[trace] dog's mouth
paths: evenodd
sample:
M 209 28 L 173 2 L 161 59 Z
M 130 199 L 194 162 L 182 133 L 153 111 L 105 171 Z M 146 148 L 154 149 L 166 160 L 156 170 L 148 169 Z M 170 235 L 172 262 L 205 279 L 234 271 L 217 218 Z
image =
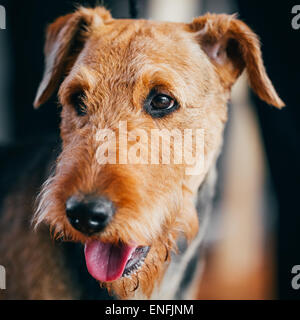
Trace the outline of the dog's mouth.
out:
M 121 277 L 128 277 L 134 273 L 142 266 L 149 251 L 150 247 L 146 246 L 141 246 L 121 244 L 117 245 L 102 242 L 95 240 L 85 244 L 85 256 L 87 268 L 90 274 L 97 280 L 104 282 L 113 281 L 118 279 Z

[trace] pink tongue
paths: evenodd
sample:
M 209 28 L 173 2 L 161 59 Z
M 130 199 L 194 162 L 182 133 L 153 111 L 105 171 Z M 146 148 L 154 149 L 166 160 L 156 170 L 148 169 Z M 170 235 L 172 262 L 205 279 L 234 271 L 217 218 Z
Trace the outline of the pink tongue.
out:
M 90 274 L 96 279 L 103 282 L 113 281 L 121 277 L 124 271 L 126 264 L 130 257 L 132 253 L 136 248 L 136 246 L 132 246 L 121 244 L 119 246 L 94 240 L 90 242 L 85 245 L 85 256 L 87 268 Z

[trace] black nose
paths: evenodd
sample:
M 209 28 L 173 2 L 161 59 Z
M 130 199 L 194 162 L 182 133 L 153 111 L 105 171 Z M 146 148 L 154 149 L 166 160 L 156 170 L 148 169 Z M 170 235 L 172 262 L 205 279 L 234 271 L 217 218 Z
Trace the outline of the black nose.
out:
M 95 197 L 87 196 L 81 199 L 73 196 L 67 200 L 66 205 L 66 213 L 69 221 L 74 228 L 82 233 L 87 235 L 91 235 L 97 233 L 101 231 L 107 226 L 111 219 L 114 213 L 114 207 L 112 202 L 107 199 L 103 197 Z

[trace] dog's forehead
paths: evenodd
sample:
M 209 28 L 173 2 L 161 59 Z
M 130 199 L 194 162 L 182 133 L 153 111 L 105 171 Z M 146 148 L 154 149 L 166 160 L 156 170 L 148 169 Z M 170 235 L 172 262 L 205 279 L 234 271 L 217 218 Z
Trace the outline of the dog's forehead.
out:
M 87 65 L 96 63 L 99 65 L 114 68 L 122 66 L 124 67 L 134 64 L 138 69 L 146 63 L 163 64 L 168 64 L 175 68 L 180 65 L 182 65 L 194 67 L 196 63 L 209 63 L 194 36 L 186 27 L 184 23 L 161 22 L 145 20 L 113 20 L 109 22 L 91 29 L 91 33 L 83 52 L 82 58 Z
M 139 19 L 140 20 L 124 19 L 113 19 L 104 23 L 104 24 L 92 26 L 91 30 L 92 34 L 96 34 L 102 38 L 111 41 L 119 43 L 123 42 L 130 41 L 134 38 L 138 37 L 151 38 L 157 41 L 159 40 L 159 36 L 168 35 L 170 39 L 174 36 L 177 41 L 180 33 L 189 30 L 184 23 L 169 22 L 165 22 L 149 20 L 145 20 Z
M 206 55 L 201 49 L 194 36 L 183 23 L 161 22 L 142 20 L 113 20 L 102 25 L 91 28 L 89 36 L 83 49 L 71 73 L 69 80 L 74 79 L 82 80 L 87 79 L 90 84 L 93 83 L 92 87 L 101 85 L 106 86 L 108 82 L 121 82 L 134 83 L 147 73 L 151 77 L 157 70 L 161 77 L 169 80 L 176 79 L 176 86 L 180 86 L 182 82 L 188 85 L 189 82 L 201 82 L 210 78 L 213 78 L 214 70 Z

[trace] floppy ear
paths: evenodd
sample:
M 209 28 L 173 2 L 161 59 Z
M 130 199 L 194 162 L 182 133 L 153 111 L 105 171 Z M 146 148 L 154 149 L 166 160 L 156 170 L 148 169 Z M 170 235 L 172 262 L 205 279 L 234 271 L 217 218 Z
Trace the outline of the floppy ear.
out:
M 263 100 L 269 104 L 281 108 L 284 104 L 277 94 L 267 74 L 263 63 L 259 40 L 255 33 L 244 23 L 237 19 L 235 15 L 217 14 L 208 14 L 201 17 L 195 18 L 189 26 L 195 34 L 197 41 L 216 67 L 224 86 L 230 88 L 245 68 L 247 72 L 250 84 L 255 93 Z
M 111 19 L 110 13 L 106 9 L 99 7 L 95 9 L 80 8 L 77 12 L 60 17 L 47 28 L 46 42 L 44 50 L 45 58 L 45 68 L 43 77 L 38 89 L 34 103 L 34 107 L 37 108 L 48 100 L 58 87 L 63 78 L 66 74 L 73 66 L 80 52 L 83 48 L 89 33 L 89 27 L 93 25 L 101 25 L 105 21 Z

